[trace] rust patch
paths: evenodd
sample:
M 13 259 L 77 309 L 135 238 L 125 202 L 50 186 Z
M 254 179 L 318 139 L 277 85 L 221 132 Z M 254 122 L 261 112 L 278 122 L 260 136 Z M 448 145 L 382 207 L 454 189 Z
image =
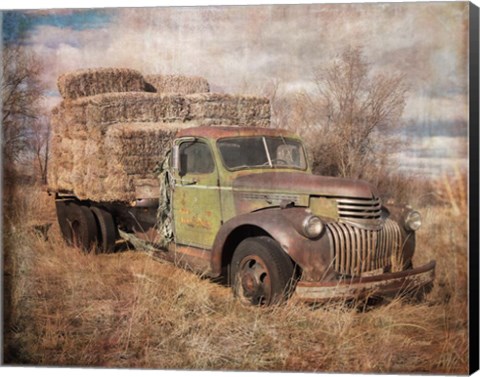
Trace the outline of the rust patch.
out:
M 435 261 L 432 261 L 425 265 L 411 270 L 393 273 L 386 273 L 381 275 L 325 282 L 312 282 L 300 281 L 297 285 L 295 293 L 299 299 L 312 302 L 322 302 L 332 300 L 357 299 L 372 296 L 394 296 L 399 294 L 415 292 L 423 288 L 431 287 L 435 276 Z
M 190 217 L 188 218 L 184 217 L 180 218 L 180 223 L 193 228 L 200 228 L 208 230 L 211 229 L 212 225 L 209 221 L 200 219 L 200 218 L 193 216 L 195 217 Z
M 287 130 L 250 127 L 213 126 L 198 126 L 200 127 L 195 127 L 179 130 L 177 134 L 177 138 L 184 137 L 198 137 L 216 139 L 231 137 L 246 136 L 256 136 L 260 135 L 271 136 L 280 136 L 298 138 L 295 134 Z
M 352 180 L 343 178 L 319 176 L 310 174 L 303 172 L 278 172 L 266 172 L 259 174 L 249 174 L 236 178 L 233 184 L 234 189 L 241 191 L 253 190 L 265 192 L 280 193 L 295 193 L 296 195 L 307 194 L 327 196 L 356 197 L 354 198 L 370 198 L 373 196 L 378 196 L 375 189 L 367 182 L 360 180 Z

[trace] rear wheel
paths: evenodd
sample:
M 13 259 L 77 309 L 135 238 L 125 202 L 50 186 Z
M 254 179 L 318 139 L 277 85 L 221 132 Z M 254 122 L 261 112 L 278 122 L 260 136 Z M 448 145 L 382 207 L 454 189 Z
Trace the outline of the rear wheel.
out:
M 59 200 L 55 202 L 56 208 L 57 218 L 60 230 L 63 237 L 67 242 L 67 236 L 69 233 L 69 227 L 67 219 L 67 203 L 64 201 Z
M 266 306 L 282 302 L 287 298 L 293 289 L 294 279 L 294 265 L 292 261 L 276 241 L 268 237 L 255 237 L 246 239 L 239 244 L 232 258 L 232 270 L 233 282 L 232 286 L 234 294 L 244 303 L 259 306 Z
M 61 231 L 64 238 L 69 245 L 80 248 L 85 251 L 89 251 L 95 244 L 98 236 L 96 223 L 93 214 L 88 207 L 72 202 L 56 202 L 64 204 L 57 205 L 57 215 Z
M 117 238 L 117 231 L 112 215 L 107 211 L 103 209 L 96 207 L 92 207 L 90 208 L 94 215 L 96 222 L 98 234 L 98 250 L 101 252 L 106 253 L 114 251 L 115 246 L 115 242 Z

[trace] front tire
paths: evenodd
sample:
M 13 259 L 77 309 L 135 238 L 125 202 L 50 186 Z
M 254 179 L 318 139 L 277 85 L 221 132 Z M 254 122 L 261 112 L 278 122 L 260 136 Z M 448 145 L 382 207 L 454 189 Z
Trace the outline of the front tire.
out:
M 258 306 L 267 306 L 280 303 L 287 299 L 293 289 L 294 283 L 294 265 L 289 256 L 285 253 L 277 242 L 271 238 L 262 236 L 258 237 L 248 238 L 242 241 L 235 250 L 232 260 L 232 273 L 233 279 L 232 288 L 235 296 L 239 298 L 242 303 Z

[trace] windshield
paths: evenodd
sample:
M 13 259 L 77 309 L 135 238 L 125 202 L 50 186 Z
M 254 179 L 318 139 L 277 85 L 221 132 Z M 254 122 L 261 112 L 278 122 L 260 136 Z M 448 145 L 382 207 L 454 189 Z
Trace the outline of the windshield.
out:
M 254 137 L 245 137 L 221 139 L 217 143 L 219 149 L 224 163 L 227 169 L 232 170 L 256 167 L 285 168 L 289 168 L 306 169 L 306 161 L 303 147 L 300 141 L 293 139 L 281 137 L 256 136 Z

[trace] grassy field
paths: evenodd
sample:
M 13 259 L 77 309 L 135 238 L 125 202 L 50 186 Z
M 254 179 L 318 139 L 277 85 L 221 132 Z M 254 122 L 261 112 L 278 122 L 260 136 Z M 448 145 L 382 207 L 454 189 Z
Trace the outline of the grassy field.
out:
M 397 300 L 362 312 L 354 308 L 330 305 L 316 308 L 291 300 L 284 306 L 265 309 L 245 307 L 234 300 L 229 289 L 164 262 L 154 260 L 141 251 L 128 251 L 105 255 L 87 255 L 65 245 L 59 234 L 58 225 L 54 223 L 48 233 L 48 240 L 34 230 L 33 224 L 54 220 L 52 201 L 38 188 L 27 186 L 17 190 L 13 211 L 4 223 L 5 299 L 6 308 L 4 361 L 8 364 L 17 364 L 191 369 L 296 371 L 464 374 L 468 372 L 467 263 L 467 212 L 465 179 L 438 182 L 438 190 L 444 199 L 443 204 L 421 208 L 425 222 L 418 234 L 417 254 L 414 261 L 417 265 L 432 259 L 437 259 L 437 275 L 435 287 L 422 304 L 412 304 Z

